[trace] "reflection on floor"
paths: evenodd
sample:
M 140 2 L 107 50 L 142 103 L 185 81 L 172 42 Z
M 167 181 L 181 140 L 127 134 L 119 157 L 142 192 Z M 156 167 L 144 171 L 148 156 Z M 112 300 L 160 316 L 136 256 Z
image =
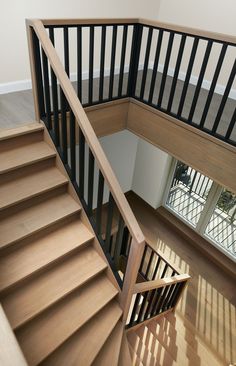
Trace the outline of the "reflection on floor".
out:
M 192 277 L 177 310 L 176 315 L 170 314 L 167 320 L 163 320 L 166 324 L 168 332 L 156 322 L 151 329 L 139 329 L 145 333 L 145 338 L 140 344 L 140 334 L 136 336 L 137 358 L 143 357 L 139 350 L 150 357 L 154 357 L 156 363 L 147 362 L 143 360 L 143 365 L 178 365 L 182 366 L 189 365 L 227 365 L 236 361 L 236 302 L 235 281 L 188 242 L 179 235 L 168 225 L 162 221 L 155 211 L 132 193 L 128 199 L 133 210 L 149 243 L 168 258 L 171 264 L 177 267 L 181 273 L 189 273 Z M 142 348 L 142 342 L 146 343 L 148 336 L 149 349 L 145 351 L 146 347 Z M 165 346 L 159 344 L 160 337 L 164 337 L 163 342 Z M 166 351 L 167 347 L 172 352 L 170 357 Z M 134 343 L 135 335 L 132 335 Z

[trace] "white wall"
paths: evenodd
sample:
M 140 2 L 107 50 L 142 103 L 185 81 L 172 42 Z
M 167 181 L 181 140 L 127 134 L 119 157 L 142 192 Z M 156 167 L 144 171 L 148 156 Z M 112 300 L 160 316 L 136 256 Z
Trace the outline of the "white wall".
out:
M 163 196 L 165 189 L 170 167 L 171 161 L 172 160 L 170 156 L 156 147 L 145 141 L 128 131 L 123 131 L 112 135 L 101 138 L 100 141 L 103 148 L 124 193 L 125 192 L 132 190 L 148 203 L 155 209 L 161 205 Z M 108 191 L 106 188 L 104 196 L 104 202 L 107 202 L 108 198 Z M 98 178 L 96 171 L 94 185 L 97 186 Z M 94 208 L 96 205 L 96 197 L 94 197 Z
M 169 172 L 171 161 L 172 160 L 170 156 L 156 147 L 145 141 L 141 139 L 139 139 L 135 165 L 133 179 L 132 190 L 138 195 L 142 198 L 148 203 L 155 209 L 161 205 L 164 192 Z
M 30 79 L 30 75 L 26 34 L 25 27 L 25 18 L 82 18 L 103 17 L 107 18 L 126 17 L 137 17 L 141 15 L 147 17 L 149 16 L 149 10 L 145 3 L 141 0 L 59 0 L 13 0 L 9 1 L 1 1 L 0 41 L 1 57 L 0 80 L 0 84 L 28 79 Z

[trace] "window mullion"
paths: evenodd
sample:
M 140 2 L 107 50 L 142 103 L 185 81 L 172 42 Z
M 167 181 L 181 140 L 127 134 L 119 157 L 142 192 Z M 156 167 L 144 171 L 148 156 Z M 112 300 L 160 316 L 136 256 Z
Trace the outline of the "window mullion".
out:
M 215 209 L 215 207 L 217 203 L 223 189 L 223 187 L 218 184 L 214 182 L 213 183 L 205 203 L 203 211 L 202 211 L 198 222 L 196 227 L 196 231 L 201 235 L 203 235 L 211 217 Z

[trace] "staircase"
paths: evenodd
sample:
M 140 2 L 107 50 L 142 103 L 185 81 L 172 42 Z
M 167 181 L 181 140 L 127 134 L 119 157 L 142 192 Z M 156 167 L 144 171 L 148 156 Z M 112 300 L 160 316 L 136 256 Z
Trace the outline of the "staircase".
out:
M 122 320 L 122 311 L 118 301 L 119 290 L 105 258 L 97 244 L 95 236 L 82 207 L 52 144 L 47 142 L 43 125 L 36 123 L 16 129 L 2 132 L 0 136 L 0 151 L 1 155 L 0 168 L 1 179 L 0 188 L 0 301 L 26 360 L 29 365 L 130 365 L 131 361 Z

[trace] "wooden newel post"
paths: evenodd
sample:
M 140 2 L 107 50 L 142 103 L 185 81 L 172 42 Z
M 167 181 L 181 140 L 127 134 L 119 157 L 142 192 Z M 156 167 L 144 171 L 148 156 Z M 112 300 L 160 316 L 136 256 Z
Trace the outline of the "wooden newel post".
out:
M 133 295 L 137 277 L 144 250 L 145 245 L 145 241 L 138 243 L 133 239 L 132 239 L 126 270 L 123 286 L 122 291 L 120 294 L 119 301 L 120 305 L 123 310 L 123 322 L 126 323 Z

